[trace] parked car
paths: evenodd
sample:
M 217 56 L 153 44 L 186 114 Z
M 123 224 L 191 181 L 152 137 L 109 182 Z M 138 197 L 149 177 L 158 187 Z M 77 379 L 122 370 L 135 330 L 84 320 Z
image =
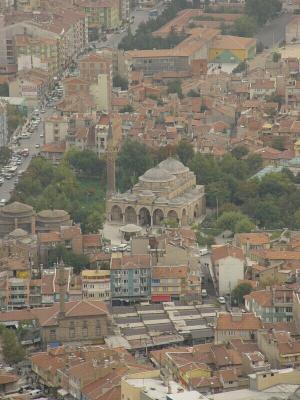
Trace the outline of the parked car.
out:
M 207 291 L 206 289 L 202 289 L 201 292 L 201 296 L 202 298 L 206 298 L 208 296 Z
M 217 297 L 219 298 L 217 299 L 220 304 L 226 304 L 226 301 L 224 297 L 223 296 L 219 296 L 221 297 Z

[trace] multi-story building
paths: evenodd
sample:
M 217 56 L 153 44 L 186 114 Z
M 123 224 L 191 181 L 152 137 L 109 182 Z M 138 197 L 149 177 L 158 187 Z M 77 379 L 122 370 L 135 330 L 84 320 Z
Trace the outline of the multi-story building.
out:
M 89 299 L 106 301 L 110 300 L 111 295 L 110 286 L 110 271 L 104 270 L 84 270 L 81 272 L 82 288 L 82 295 L 83 299 Z
M 18 72 L 25 69 L 29 69 L 37 68 L 45 70 L 52 78 L 59 73 L 59 64 L 58 43 L 56 39 L 43 37 L 37 38 L 27 35 L 15 35 L 15 48 L 18 68 Z
M 228 244 L 221 246 L 213 246 L 212 251 L 212 257 L 211 257 L 213 269 L 215 277 L 218 287 L 218 292 L 220 296 L 225 295 L 229 293 L 235 288 L 239 281 L 244 279 L 244 266 L 245 260 L 243 252 L 241 248 L 235 247 Z
M 187 266 L 156 266 L 152 268 L 151 293 L 153 301 L 157 301 L 161 296 L 165 301 L 178 300 L 182 299 L 187 294 L 188 282 L 188 270 Z
M 111 259 L 110 269 L 111 271 L 111 292 L 112 300 L 122 300 L 122 299 L 134 301 L 150 298 L 151 290 L 151 259 L 150 255 L 113 255 Z
M 0 102 L 0 147 L 4 147 L 7 145 L 8 139 L 8 133 L 7 114 L 7 107 L 6 103 L 2 102 Z
M 283 287 L 275 287 L 271 289 L 262 290 L 256 291 L 251 292 L 250 294 L 245 296 L 245 306 L 247 311 L 252 312 L 256 315 L 260 317 L 264 322 L 288 322 L 293 320 L 293 294 L 294 290 L 290 288 L 282 286 Z
M 234 338 L 240 338 L 244 340 L 253 340 L 256 338 L 258 330 L 262 328 L 263 325 L 261 319 L 252 313 L 230 313 L 220 312 L 218 315 L 215 330 L 215 344 L 225 343 Z
M 85 16 L 87 20 L 88 36 L 89 41 L 97 40 L 101 31 L 104 30 L 109 30 L 118 28 L 121 22 L 120 19 L 119 3 L 117 0 L 113 0 L 109 2 L 100 0 L 95 1 L 85 0 L 76 0 L 75 4 L 78 8 Z
M 17 71 L 17 62 L 18 58 L 14 39 L 16 35 L 23 35 L 26 31 L 25 37 L 17 41 L 17 48 L 21 56 L 33 56 L 36 63 L 41 62 L 46 64 L 50 70 L 57 68 L 58 73 L 61 73 L 85 48 L 87 41 L 87 35 L 84 15 L 69 8 L 65 9 L 60 5 L 60 13 L 43 11 L 38 13 L 26 13 L 17 15 L 10 13 L 0 17 L 0 71 L 3 73 L 11 73 Z M 21 60 L 21 62 L 28 62 L 28 58 Z M 49 54 L 49 61 L 45 56 Z
M 27 279 L 15 278 L 10 278 L 8 279 L 7 280 L 7 302 L 6 302 L 8 309 L 12 309 L 23 308 L 29 306 L 29 280 Z
M 261 233 L 251 232 L 249 233 L 242 233 L 236 234 L 234 238 L 235 244 L 237 247 L 241 247 L 244 253 L 248 255 L 249 251 L 255 250 L 268 249 L 270 248 L 270 238 L 268 234 L 264 233 Z
M 277 331 L 275 330 L 269 331 L 262 330 L 257 332 L 257 343 L 259 348 L 265 355 L 270 363 L 272 368 L 280 368 L 295 367 L 299 367 L 300 363 L 300 340 L 296 340 L 292 338 L 290 332 L 284 331 Z
M 49 116 L 44 119 L 44 142 L 45 144 L 52 143 L 60 143 L 65 141 L 68 131 L 69 123 L 69 119 L 66 117 L 56 114 L 52 114 L 54 115 Z

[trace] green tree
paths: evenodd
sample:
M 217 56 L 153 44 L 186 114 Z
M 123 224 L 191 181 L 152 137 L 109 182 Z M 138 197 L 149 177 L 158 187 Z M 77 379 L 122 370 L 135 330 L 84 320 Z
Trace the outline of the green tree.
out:
M 183 98 L 182 90 L 181 85 L 181 81 L 179 80 L 171 80 L 173 81 L 169 81 L 167 85 L 168 87 L 168 93 L 177 93 L 177 94 L 179 98 Z
M 4 327 L 1 327 L 1 332 L 2 350 L 4 358 L 7 363 L 11 365 L 15 364 L 23 360 L 25 356 L 25 352 L 17 337 L 15 333 L 12 329 L 8 329 Z
M 6 165 L 10 159 L 12 154 L 12 150 L 7 147 L 0 147 L 0 165 Z
M 235 233 L 238 232 L 246 232 L 249 228 L 248 232 L 252 230 L 254 227 L 254 225 L 248 217 L 244 214 L 240 212 L 232 211 L 227 211 L 229 212 L 225 212 L 218 218 L 217 223 L 218 228 L 222 229 L 223 230 L 229 230 Z
M 127 79 L 122 77 L 122 76 L 118 74 L 113 77 L 113 86 L 115 87 L 119 87 L 123 90 L 127 90 L 128 88 L 128 81 Z
M 185 140 L 181 140 L 177 146 L 176 151 L 177 154 L 181 162 L 186 165 L 191 161 L 194 155 L 194 150 L 192 144 L 188 142 Z
M 254 17 L 248 16 L 244 15 L 246 16 L 242 16 L 235 20 L 231 31 L 233 35 L 244 37 L 253 37 L 255 34 L 257 30 L 257 23 Z
M 17 109 L 13 106 L 9 105 L 7 107 L 7 119 L 8 131 L 9 135 L 12 135 L 15 130 L 20 126 L 24 124 L 25 120 L 25 118 L 23 114 Z
M 231 153 L 235 158 L 239 160 L 246 156 L 249 152 L 249 150 L 246 146 L 240 145 L 238 146 L 236 146 L 231 152 Z
M 232 302 L 233 305 L 240 305 L 244 304 L 244 296 L 252 292 L 252 287 L 250 284 L 246 283 L 240 283 L 240 284 L 236 286 L 233 290 L 231 294 Z
M 144 172 L 153 166 L 153 157 L 148 148 L 143 144 L 134 140 L 129 139 L 125 141 L 118 156 L 117 163 L 117 178 L 118 186 L 122 191 L 129 189 L 132 185 L 136 183 L 139 176 L 143 175 Z
M 121 113 L 130 113 L 134 112 L 134 110 L 133 106 L 129 104 L 130 105 L 127 105 L 123 107 L 118 111 Z
M 187 94 L 188 97 L 199 97 L 199 95 L 200 95 L 198 91 L 194 89 L 190 89 Z
M 274 136 L 272 140 L 272 147 L 276 149 L 281 151 L 285 150 L 285 141 L 284 137 L 280 136 Z
M 0 97 L 9 97 L 9 87 L 7 83 L 2 83 L 4 84 L 0 84 Z
M 240 73 L 246 71 L 247 67 L 247 65 L 246 61 L 243 61 L 241 62 L 234 68 L 232 72 L 235 74 L 236 73 Z
M 272 61 L 276 63 L 280 61 L 281 57 L 281 54 L 277 52 L 273 52 L 272 55 Z
M 63 260 L 64 264 L 67 266 L 73 267 L 75 273 L 78 274 L 81 270 L 89 267 L 89 261 L 88 257 L 84 254 L 76 254 L 72 251 L 68 249 L 62 244 L 58 244 L 53 248 L 50 249 L 48 255 L 48 266 L 53 267 L 59 260 Z
M 104 159 L 99 159 L 96 153 L 89 150 L 80 150 L 74 147 L 73 146 L 65 155 L 65 159 L 80 175 L 87 176 L 92 177 L 90 176 L 101 177 L 104 179 L 106 172 L 106 163 Z
M 281 0 L 245 0 L 245 11 L 247 15 L 255 18 L 257 22 L 260 26 L 264 25 L 268 20 L 273 18 L 281 11 L 282 5 Z

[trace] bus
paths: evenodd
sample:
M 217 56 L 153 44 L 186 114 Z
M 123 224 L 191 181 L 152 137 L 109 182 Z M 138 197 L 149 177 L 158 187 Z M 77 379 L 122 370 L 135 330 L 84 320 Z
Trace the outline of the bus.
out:
M 157 9 L 153 9 L 149 11 L 149 17 L 157 17 L 158 16 L 158 12 Z

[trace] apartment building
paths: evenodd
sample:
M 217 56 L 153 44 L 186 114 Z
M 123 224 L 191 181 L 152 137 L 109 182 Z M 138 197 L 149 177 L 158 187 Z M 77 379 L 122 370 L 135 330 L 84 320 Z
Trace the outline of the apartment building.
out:
M 268 288 L 268 289 L 256 291 L 251 292 L 250 294 L 245 296 L 245 307 L 247 311 L 252 312 L 256 315 L 260 317 L 264 322 L 289 322 L 293 320 L 293 295 L 294 289 L 282 286 L 278 287 Z
M 110 265 L 111 275 L 111 292 L 112 300 L 132 300 L 132 301 L 150 298 L 151 290 L 151 259 L 150 255 L 116 255 L 118 254 L 112 256 Z
M 235 244 L 237 247 L 241 247 L 244 253 L 248 255 L 249 251 L 255 250 L 268 249 L 270 248 L 270 238 L 268 234 L 264 233 L 257 233 L 251 232 L 249 233 L 240 233 L 235 235 L 234 240 Z
M 83 299 L 91 299 L 96 300 L 109 301 L 111 297 L 110 284 L 110 271 L 104 270 L 84 270 L 81 272 L 82 288 L 82 295 Z
M 15 35 L 15 45 L 16 59 L 18 67 L 18 71 L 21 71 L 25 69 L 29 69 L 38 68 L 47 71 L 47 72 L 51 78 L 59 74 L 59 54 L 58 43 L 56 39 L 50 38 L 37 38 L 27 35 Z
M 215 344 L 225 343 L 234 338 L 239 338 L 245 340 L 253 340 L 256 338 L 258 330 L 262 328 L 263 325 L 261 319 L 252 313 L 230 313 L 220 312 L 218 315 L 215 330 Z
M 119 27 L 121 23 L 120 16 L 119 3 L 117 0 L 113 0 L 109 2 L 101 0 L 94 1 L 86 0 L 75 0 L 75 4 L 80 11 L 85 15 L 87 22 L 88 40 L 91 41 L 97 40 L 101 31 L 115 29 Z
M 68 133 L 69 121 L 68 117 L 63 116 L 56 114 L 52 114 L 54 115 L 47 116 L 44 120 L 44 142 L 45 144 L 52 143 L 59 143 L 65 141 L 66 137 Z
M 152 270 L 151 290 L 152 300 L 155 301 L 159 301 L 159 299 L 164 299 L 164 301 L 178 300 L 182 298 L 187 294 L 188 282 L 188 266 L 155 266 Z
M 244 266 L 245 260 L 243 252 L 241 248 L 235 247 L 227 244 L 220 246 L 213 246 L 212 249 L 212 257 L 211 257 L 214 274 L 218 285 L 218 292 L 220 296 L 225 295 L 229 293 L 235 288 L 239 281 L 244 279 Z
M 19 62 L 29 62 L 28 57 L 22 59 L 22 56 L 32 56 L 35 64 L 40 62 L 45 68 L 45 64 L 50 70 L 56 68 L 59 74 L 82 52 L 86 45 L 87 39 L 85 21 L 84 15 L 73 10 L 62 8 L 60 4 L 60 11 L 58 14 L 53 8 L 49 11 L 42 11 L 39 13 L 23 13 L 14 14 L 13 11 L 5 15 L 0 17 L 0 71 L 3 73 L 11 73 L 17 71 L 18 50 L 21 58 Z M 15 35 L 21 35 L 17 41 L 17 50 L 15 43 Z M 50 55 L 49 60 L 46 59 L 46 55 Z

